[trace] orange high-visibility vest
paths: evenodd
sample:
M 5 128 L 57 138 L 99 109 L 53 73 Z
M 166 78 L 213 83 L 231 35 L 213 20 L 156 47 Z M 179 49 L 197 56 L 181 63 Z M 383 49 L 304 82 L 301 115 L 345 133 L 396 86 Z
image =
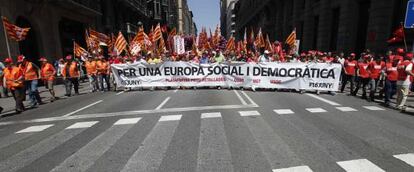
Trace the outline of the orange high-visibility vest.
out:
M 85 63 L 85 67 L 87 71 L 88 76 L 89 75 L 93 75 L 97 74 L 97 65 L 95 61 L 86 61 Z
M 21 88 L 25 85 L 23 85 L 24 74 L 23 76 L 23 71 L 20 67 L 14 66 L 13 67 L 7 68 L 6 67 L 3 71 L 4 75 L 4 79 L 6 79 L 6 87 L 9 89 L 14 90 L 17 88 Z
M 27 65 L 23 66 L 25 65 L 21 65 L 19 66 L 23 71 L 24 75 L 24 79 L 27 80 L 34 80 L 38 79 L 38 72 L 36 68 L 34 67 L 32 62 L 27 62 Z
M 49 81 L 53 81 L 55 79 L 55 75 L 54 75 L 56 71 L 54 67 L 49 63 L 47 63 L 43 65 L 41 69 L 41 75 L 43 80 Z
M 109 68 L 109 66 L 107 62 L 98 61 L 96 65 L 97 65 L 97 70 L 98 74 L 108 74 Z
M 65 65 L 62 71 L 62 76 L 66 77 L 67 78 L 75 78 L 80 77 L 80 73 L 79 71 L 77 62 L 72 62 L 71 64 L 65 63 Z M 66 70 L 67 67 L 69 67 L 69 75 L 67 75 Z

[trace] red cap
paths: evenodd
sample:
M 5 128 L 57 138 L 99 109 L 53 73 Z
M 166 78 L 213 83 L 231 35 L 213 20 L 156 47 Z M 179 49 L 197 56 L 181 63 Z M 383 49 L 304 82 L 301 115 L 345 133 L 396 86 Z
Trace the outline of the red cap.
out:
M 66 58 L 66 60 L 71 60 L 72 58 L 72 56 L 71 55 L 67 55 Z
M 17 62 L 23 62 L 23 61 L 25 58 L 25 56 L 21 55 L 17 57 Z
M 47 62 L 47 59 L 44 57 L 42 57 L 38 60 L 41 62 Z
M 406 58 L 411 59 L 413 59 L 413 53 L 406 53 Z
M 404 53 L 404 49 L 400 48 L 397 48 L 396 52 L 397 50 L 397 53 L 402 54 Z
M 5 59 L 4 62 L 7 63 L 12 63 L 13 62 L 12 58 L 9 57 Z
M 349 54 L 353 57 L 355 57 L 357 55 L 354 53 Z

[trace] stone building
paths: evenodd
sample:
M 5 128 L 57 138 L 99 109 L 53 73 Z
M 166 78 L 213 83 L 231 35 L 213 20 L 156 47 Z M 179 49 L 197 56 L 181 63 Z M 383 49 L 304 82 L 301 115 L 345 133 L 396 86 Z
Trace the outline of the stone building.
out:
M 13 23 L 22 27 L 32 27 L 26 40 L 19 42 L 9 40 L 12 58 L 22 54 L 35 61 L 42 55 L 50 59 L 60 58 L 73 51 L 73 39 L 84 47 L 86 47 L 84 37 L 85 29 L 90 27 L 104 33 L 116 33 L 121 30 L 125 35 L 130 36 L 134 33 L 141 24 L 149 30 L 151 25 L 158 23 L 166 24 L 170 21 L 169 0 L 2 0 L 0 7 L 0 14 L 6 17 Z M 5 37 L 3 27 L 0 27 L 0 61 L 8 56 Z
M 180 33 L 187 34 L 185 35 L 195 34 L 197 33 L 197 29 L 193 20 L 193 13 L 189 8 L 187 2 L 187 0 L 171 0 L 171 1 L 172 14 L 173 20 L 177 21 L 177 22 L 174 27 L 177 28 L 177 32 Z
M 235 5 L 238 0 L 220 0 L 220 9 L 221 13 L 220 18 L 220 24 L 222 35 L 228 38 L 233 34 L 233 36 L 236 32 L 236 15 L 234 10 L 235 6 Z
M 404 44 L 389 45 L 386 41 L 392 36 L 392 32 L 404 21 L 406 8 L 407 0 L 344 0 L 338 1 L 324 0 L 241 0 L 236 3 L 235 11 L 236 15 L 236 31 L 239 39 L 243 36 L 245 28 L 257 30 L 261 27 L 265 33 L 268 33 L 272 39 L 284 41 L 294 28 L 296 28 L 297 34 L 297 39 L 301 40 L 301 50 L 319 49 L 325 51 L 362 52 L 365 48 L 377 52 L 384 53 L 387 49 L 399 46 L 404 46 Z M 412 49 L 414 34 L 412 30 L 406 29 L 406 33 L 408 49 Z

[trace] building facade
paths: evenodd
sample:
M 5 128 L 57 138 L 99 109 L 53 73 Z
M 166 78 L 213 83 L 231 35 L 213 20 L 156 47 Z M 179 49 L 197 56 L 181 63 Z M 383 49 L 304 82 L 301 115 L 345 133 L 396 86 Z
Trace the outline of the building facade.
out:
M 187 0 L 172 0 L 171 6 L 172 10 L 172 15 L 173 19 L 177 21 L 175 27 L 176 28 L 178 33 L 182 33 L 187 35 L 191 35 L 191 34 L 195 35 L 197 33 L 197 29 L 193 20 L 193 13 L 189 8 L 187 2 Z
M 307 50 L 316 49 L 324 51 L 362 52 L 365 48 L 377 52 L 384 53 L 387 49 L 394 48 L 398 46 L 404 46 L 404 43 L 390 45 L 386 41 L 391 37 L 393 32 L 405 18 L 407 0 L 343 0 L 339 1 L 323 0 L 239 0 L 235 7 L 236 19 L 236 31 L 238 39 L 243 36 L 245 28 L 249 30 L 257 30 L 262 27 L 264 33 L 268 33 L 271 39 L 276 39 L 282 42 L 296 27 L 297 35 L 297 39 L 301 40 L 300 50 Z M 406 34 L 408 49 L 412 50 L 414 34 L 412 30 L 406 29 Z
M 238 0 L 221 0 L 220 3 L 220 9 L 221 13 L 220 18 L 220 26 L 223 37 L 224 35 L 227 39 L 228 38 L 236 33 L 236 15 L 234 10 L 235 6 Z
M 151 26 L 160 23 L 163 25 L 170 23 L 176 23 L 171 21 L 170 0 L 72 0 L 4 0 L 0 5 L 0 14 L 6 17 L 13 23 L 19 26 L 31 28 L 26 40 L 18 42 L 8 40 L 10 47 L 12 57 L 22 54 L 36 62 L 40 56 L 44 56 L 50 59 L 56 59 L 73 52 L 73 41 L 78 42 L 81 46 L 86 47 L 84 36 L 87 28 L 91 27 L 103 33 L 116 33 L 121 30 L 128 37 L 133 36 L 140 24 L 145 26 L 145 30 L 149 30 Z M 0 61 L 8 56 L 5 37 L 3 27 L 0 27 Z

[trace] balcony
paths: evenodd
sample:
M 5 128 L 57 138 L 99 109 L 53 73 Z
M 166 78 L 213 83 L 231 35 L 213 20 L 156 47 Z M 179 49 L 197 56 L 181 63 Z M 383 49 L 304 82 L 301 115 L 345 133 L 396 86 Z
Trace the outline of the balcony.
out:
M 147 10 L 146 1 L 147 0 L 121 0 L 125 3 L 131 7 L 135 10 L 142 13 L 146 16 L 149 16 L 149 11 Z
M 80 13 L 87 15 L 95 16 L 98 15 L 102 15 L 101 10 L 101 0 L 49 0 L 50 3 L 58 6 L 62 8 L 65 8 L 70 10 L 74 10 Z

